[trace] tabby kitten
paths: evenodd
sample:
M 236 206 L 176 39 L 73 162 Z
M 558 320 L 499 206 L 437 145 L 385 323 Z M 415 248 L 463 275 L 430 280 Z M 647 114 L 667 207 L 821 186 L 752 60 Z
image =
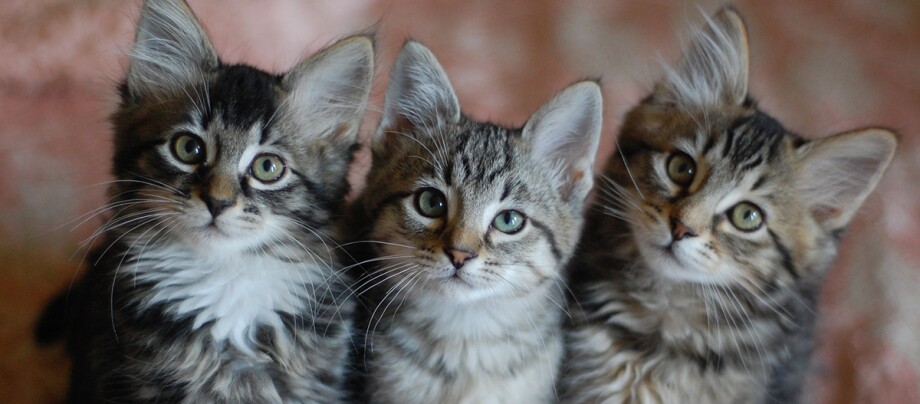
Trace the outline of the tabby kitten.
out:
M 74 362 L 70 401 L 255 402 L 334 402 L 340 400 L 350 340 L 349 320 L 355 303 L 345 298 L 348 286 L 333 248 L 333 220 L 339 215 L 348 189 L 346 175 L 370 88 L 373 68 L 372 40 L 360 36 L 342 40 L 279 76 L 244 65 L 229 65 L 220 61 L 198 21 L 183 0 L 149 0 L 143 6 L 126 80 L 121 87 L 121 104 L 113 118 L 115 129 L 110 218 L 99 232 L 104 241 L 93 253 L 87 274 L 72 292 L 52 303 L 39 327 L 40 338 L 50 339 L 56 327 L 65 328 Z
M 817 296 L 823 276 L 834 259 L 842 233 L 891 160 L 897 144 L 894 134 L 884 129 L 864 129 L 808 142 L 757 108 L 748 94 L 748 44 L 744 22 L 736 12 L 727 7 L 714 16 L 696 36 L 680 63 L 669 69 L 650 95 L 627 114 L 619 140 L 619 153 L 608 164 L 595 211 L 589 213 L 585 236 L 572 271 L 572 286 L 578 302 L 567 337 L 568 355 L 564 366 L 563 401 L 582 403 L 658 402 L 737 403 L 796 402 L 808 364 Z
M 373 161 L 363 196 L 356 202 L 357 222 L 366 224 L 356 243 L 369 247 L 372 266 L 355 288 L 370 295 L 364 337 L 366 374 L 364 400 L 376 403 L 438 403 L 545 402 L 555 399 L 554 382 L 562 353 L 563 267 L 571 256 L 580 232 L 585 198 L 591 188 L 594 157 L 598 146 L 602 117 L 602 99 L 598 84 L 584 81 L 566 89 L 535 113 L 521 130 L 471 120 L 463 115 L 447 76 L 429 50 L 417 42 L 408 42 L 400 53 L 390 78 L 382 120 L 373 143 Z

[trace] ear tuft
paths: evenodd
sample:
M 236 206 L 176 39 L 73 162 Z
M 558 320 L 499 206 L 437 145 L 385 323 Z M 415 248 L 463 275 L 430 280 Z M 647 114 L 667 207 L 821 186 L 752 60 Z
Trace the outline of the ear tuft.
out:
M 375 143 L 388 142 L 388 138 L 395 133 L 410 133 L 416 129 L 435 128 L 447 124 L 459 122 L 461 114 L 459 103 L 446 74 L 431 51 L 419 42 L 409 40 L 403 47 L 391 71 L 385 99 L 383 115 L 375 138 Z
M 712 18 L 706 17 L 706 25 L 695 33 L 693 40 L 685 50 L 682 58 L 675 67 L 665 66 L 665 78 L 656 86 L 655 95 L 657 100 L 674 104 L 702 108 L 720 105 L 742 105 L 747 97 L 748 90 L 749 62 L 749 47 L 747 29 L 742 17 L 732 7 L 723 7 Z
M 818 222 L 830 230 L 842 229 L 848 224 L 869 193 L 874 189 L 892 159 L 897 146 L 897 138 L 895 134 L 885 129 L 874 128 L 850 132 L 811 142 L 799 147 L 800 163 L 796 176 L 796 188 Z
M 126 80 L 127 94 L 135 98 L 157 93 L 164 90 L 175 91 L 203 80 L 205 72 L 218 66 L 220 62 L 204 30 L 192 11 L 184 0 L 148 0 L 144 3 L 138 24 L 135 42 L 129 57 L 129 68 Z
M 302 127 L 309 128 L 309 134 L 313 136 L 326 137 L 349 144 L 356 142 L 360 125 L 366 108 L 374 71 L 374 58 L 373 41 L 371 37 L 361 35 L 343 39 L 324 49 L 301 63 L 285 74 L 282 80 L 282 86 L 289 92 L 285 101 L 287 111 L 291 114 L 294 121 L 300 122 Z
M 581 201 L 587 196 L 593 184 L 593 168 L 602 128 L 602 119 L 603 111 L 601 90 L 597 82 L 585 81 L 573 85 L 565 89 L 537 111 L 528 121 L 523 130 L 523 137 L 530 142 L 534 158 L 553 167 L 556 171 L 553 181 L 561 191 L 565 199 Z

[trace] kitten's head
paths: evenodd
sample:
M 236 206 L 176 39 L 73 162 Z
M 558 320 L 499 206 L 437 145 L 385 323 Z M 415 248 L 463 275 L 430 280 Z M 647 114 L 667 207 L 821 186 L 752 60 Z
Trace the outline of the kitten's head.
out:
M 373 166 L 368 176 L 364 207 L 371 218 L 369 238 L 380 242 L 375 246 L 388 286 L 408 285 L 419 293 L 442 295 L 458 301 L 470 301 L 489 296 L 514 296 L 527 294 L 539 285 L 559 280 L 562 267 L 571 254 L 581 228 L 583 204 L 592 184 L 592 168 L 601 130 L 602 100 L 598 84 L 586 81 L 567 88 L 533 115 L 522 129 L 510 129 L 491 124 L 472 121 L 462 115 L 458 100 L 443 70 L 429 50 L 417 42 L 408 42 L 400 53 L 390 77 L 383 116 L 373 144 Z
M 804 140 L 758 109 L 748 95 L 748 45 L 745 25 L 737 13 L 726 7 L 705 24 L 676 66 L 667 68 L 665 78 L 657 84 L 652 94 L 627 115 L 618 142 L 622 156 L 615 155 L 607 169 L 611 182 L 603 188 L 606 213 L 622 219 L 629 228 L 642 260 L 663 280 L 709 284 L 741 284 L 762 286 L 773 281 L 788 282 L 825 269 L 835 255 L 838 237 L 877 182 L 893 156 L 897 138 L 884 129 L 864 129 L 812 141 Z
M 151 0 L 144 3 L 127 76 L 121 87 L 122 103 L 114 117 L 115 129 L 114 183 L 112 208 L 116 216 L 109 225 L 132 234 L 158 239 L 170 239 L 205 248 L 252 249 L 273 241 L 292 239 L 291 234 L 304 233 L 303 227 L 324 230 L 348 189 L 345 177 L 370 87 L 373 68 L 372 41 L 367 37 L 352 37 L 336 43 L 280 75 L 270 74 L 245 65 L 231 65 L 221 62 L 196 18 L 183 0 Z

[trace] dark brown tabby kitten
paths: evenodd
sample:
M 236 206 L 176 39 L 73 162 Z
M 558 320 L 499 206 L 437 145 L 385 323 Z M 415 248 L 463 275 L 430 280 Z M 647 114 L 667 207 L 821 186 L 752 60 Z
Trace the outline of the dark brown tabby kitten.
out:
M 183 0 L 148 0 L 144 5 L 126 79 L 121 87 L 121 103 L 114 117 L 114 156 L 109 219 L 99 232 L 103 241 L 91 255 L 90 267 L 81 281 L 49 306 L 37 330 L 43 342 L 65 333 L 74 364 L 70 396 L 71 402 L 179 402 L 198 403 L 335 402 L 341 399 L 350 338 L 350 316 L 355 308 L 332 245 L 334 224 L 348 189 L 346 177 L 374 71 L 372 41 L 367 37 L 354 37 L 338 42 L 279 76 L 244 65 L 228 65 L 219 59 L 196 18 Z
M 895 134 L 883 129 L 864 129 L 812 141 L 803 139 L 757 108 L 748 94 L 748 44 L 745 25 L 738 13 L 727 7 L 714 16 L 698 34 L 679 64 L 668 70 L 651 95 L 628 113 L 619 136 L 619 153 L 608 163 L 595 210 L 586 218 L 587 228 L 572 268 L 572 288 L 577 298 L 567 339 L 568 353 L 563 376 L 563 401 L 581 403 L 744 403 L 797 401 L 808 363 L 817 294 L 827 269 L 834 260 L 842 233 L 889 163 L 897 145 Z

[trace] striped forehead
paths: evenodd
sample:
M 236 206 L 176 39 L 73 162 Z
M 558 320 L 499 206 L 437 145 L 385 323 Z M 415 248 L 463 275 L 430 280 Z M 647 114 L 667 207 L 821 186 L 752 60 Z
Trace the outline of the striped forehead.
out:
M 724 130 L 710 135 L 706 140 L 703 153 L 711 164 L 720 166 L 739 174 L 743 174 L 761 165 L 773 162 L 778 156 L 781 151 L 780 147 L 787 132 L 779 122 L 760 112 L 754 114 L 736 119 Z
M 247 131 L 258 125 L 260 126 L 260 143 L 265 143 L 269 135 L 274 116 L 279 106 L 277 92 L 278 78 L 245 65 L 222 66 L 215 78 L 208 86 L 206 96 L 208 101 L 201 118 L 201 124 L 205 130 L 213 123 L 219 121 L 226 128 Z
M 439 160 L 441 160 L 439 176 L 447 185 L 461 185 L 467 189 L 493 189 L 505 182 L 514 169 L 516 148 L 513 137 L 518 135 L 514 132 L 496 125 L 471 123 L 457 128 L 457 133 L 451 134 L 453 142 L 442 143 L 440 147 L 447 148 L 446 153 L 440 153 Z M 433 139 L 436 144 L 438 139 Z

